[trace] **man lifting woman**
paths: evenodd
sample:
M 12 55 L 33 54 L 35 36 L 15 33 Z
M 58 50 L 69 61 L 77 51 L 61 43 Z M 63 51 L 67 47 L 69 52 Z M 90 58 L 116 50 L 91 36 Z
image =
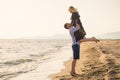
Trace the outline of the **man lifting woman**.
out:
M 97 43 L 98 42 L 100 41 L 94 37 L 90 38 L 85 38 L 86 33 L 82 25 L 80 18 L 80 16 L 77 10 L 72 6 L 70 6 L 68 10 L 69 10 L 70 13 L 72 13 L 71 18 L 71 23 L 66 23 L 64 24 L 64 28 L 69 30 L 72 40 L 72 44 L 73 56 L 73 61 L 72 61 L 70 74 L 73 76 L 77 76 L 77 74 L 75 70 L 76 62 L 79 58 L 80 57 L 79 53 L 80 55 L 80 43 L 85 42 L 93 41 Z

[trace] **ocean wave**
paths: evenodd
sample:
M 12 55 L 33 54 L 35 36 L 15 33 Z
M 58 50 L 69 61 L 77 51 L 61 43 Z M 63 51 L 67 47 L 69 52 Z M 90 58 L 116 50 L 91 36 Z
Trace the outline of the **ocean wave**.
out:
M 37 67 L 37 63 L 35 61 L 33 62 L 30 61 L 29 63 L 29 59 L 27 62 L 25 60 L 24 63 L 22 63 L 15 65 L 17 64 L 13 65 L 14 62 L 5 63 L 8 65 L 9 63 L 9 66 L 5 66 L 1 68 L 0 69 L 0 79 L 5 80 L 8 78 L 15 76 L 17 76 L 19 74 L 28 72 L 36 69 Z M 12 63 L 12 67 L 11 65 Z M 23 61 L 22 60 L 22 62 L 23 62 Z
M 62 40 L 64 41 L 60 40 L 14 40 L 16 39 L 12 40 L 7 40 L 8 39 L 4 40 L 0 40 L 0 52 L 1 56 L 0 57 L 0 80 L 6 80 L 12 77 L 18 76 L 20 74 L 28 72 L 36 69 L 39 63 L 46 61 L 44 60 L 49 60 L 49 59 L 54 57 L 58 51 L 68 43 L 70 42 L 67 40 Z

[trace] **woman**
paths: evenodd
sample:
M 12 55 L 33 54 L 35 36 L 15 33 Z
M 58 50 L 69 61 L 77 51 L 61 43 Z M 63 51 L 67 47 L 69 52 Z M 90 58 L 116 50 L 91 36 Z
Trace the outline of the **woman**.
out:
M 79 36 L 77 35 L 81 36 L 80 39 L 83 39 L 86 34 L 86 33 L 82 25 L 80 18 L 80 16 L 77 10 L 75 10 L 77 9 L 72 6 L 69 7 L 69 12 L 72 13 L 71 18 L 71 26 L 72 26 L 76 27 L 76 23 L 79 24 L 80 28 L 79 32 L 81 33 L 79 34 L 80 33 L 76 33 L 76 36 Z

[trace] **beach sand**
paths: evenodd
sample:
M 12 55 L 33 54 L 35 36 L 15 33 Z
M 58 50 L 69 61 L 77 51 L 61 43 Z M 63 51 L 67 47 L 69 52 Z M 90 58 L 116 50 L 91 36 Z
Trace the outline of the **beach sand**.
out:
M 71 59 L 68 61 L 64 62 L 65 66 L 65 68 L 63 69 L 58 73 L 53 74 L 49 76 L 50 78 L 51 76 L 52 80 L 120 80 L 120 40 L 102 40 L 98 43 L 91 42 L 83 43 L 81 45 L 81 51 L 80 60 L 77 61 L 76 70 L 76 71 L 79 75 L 77 77 L 73 77 L 69 74 L 71 66 L 71 63 L 72 59 Z

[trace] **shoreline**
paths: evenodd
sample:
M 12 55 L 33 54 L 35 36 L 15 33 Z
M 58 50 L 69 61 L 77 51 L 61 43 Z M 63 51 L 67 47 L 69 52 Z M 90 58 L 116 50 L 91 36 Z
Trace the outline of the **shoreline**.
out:
M 119 70 L 120 64 L 119 60 L 120 56 L 120 40 L 100 40 L 102 41 L 98 43 L 94 43 L 88 42 L 90 43 L 85 43 L 81 44 L 81 54 L 80 52 L 81 56 L 80 55 L 81 59 L 77 61 L 76 70 L 76 71 L 79 75 L 76 77 L 72 77 L 69 72 L 70 71 L 71 61 L 72 59 L 65 61 L 64 64 L 65 68 L 61 69 L 61 71 L 50 75 L 49 77 L 53 78 L 51 79 L 54 80 L 92 80 L 90 79 L 97 80 L 120 80 L 120 68 Z

